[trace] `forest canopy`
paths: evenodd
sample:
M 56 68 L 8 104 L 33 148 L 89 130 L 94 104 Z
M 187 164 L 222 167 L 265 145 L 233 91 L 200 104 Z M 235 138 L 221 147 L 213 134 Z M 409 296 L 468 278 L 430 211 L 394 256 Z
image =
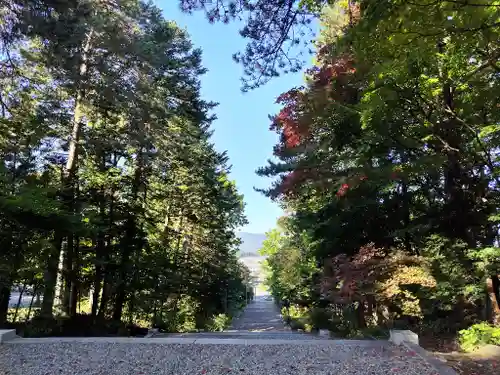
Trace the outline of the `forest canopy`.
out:
M 289 299 L 309 308 L 328 305 L 329 327 L 344 327 L 351 332 L 378 324 L 387 326 L 403 320 L 407 326 L 441 323 L 444 329 L 458 330 L 478 321 L 500 322 L 500 299 L 498 230 L 499 216 L 499 176 L 500 70 L 498 41 L 500 37 L 500 3 L 496 1 L 363 0 L 359 1 L 337 1 L 321 9 L 321 32 L 317 39 L 315 64 L 307 71 L 304 86 L 292 88 L 278 97 L 281 109 L 272 119 L 270 129 L 281 137 L 274 149 L 275 159 L 259 169 L 258 175 L 276 177 L 275 183 L 263 193 L 281 204 L 288 211 L 276 230 L 269 233 L 263 253 L 268 254 L 269 284 L 276 297 Z
M 85 312 L 93 323 L 109 319 L 178 331 L 202 328 L 220 313 L 230 315 L 245 304 L 251 292 L 249 271 L 238 262 L 235 230 L 245 223 L 243 198 L 229 177 L 230 169 L 227 154 L 216 151 L 211 141 L 214 104 L 200 98 L 200 78 L 205 72 L 201 60 L 201 50 L 193 47 L 188 35 L 173 22 L 166 20 L 159 9 L 148 2 L 137 0 L 0 0 L 0 242 L 0 325 L 19 318 L 19 304 L 13 316 L 8 316 L 9 300 L 12 288 L 33 296 L 26 319 L 33 315 L 50 320 L 53 315 L 74 318 Z

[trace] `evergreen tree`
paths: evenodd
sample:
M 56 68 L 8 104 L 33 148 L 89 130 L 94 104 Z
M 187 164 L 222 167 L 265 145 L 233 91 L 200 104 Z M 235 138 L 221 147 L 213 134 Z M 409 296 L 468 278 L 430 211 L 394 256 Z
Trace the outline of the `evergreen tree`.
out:
M 216 151 L 210 141 L 213 103 L 200 99 L 200 77 L 205 71 L 201 64 L 201 51 L 193 48 L 188 36 L 173 23 L 164 19 L 159 9 L 149 3 L 133 0 L 117 2 L 101 0 L 49 1 L 1 1 L 2 20 L 0 75 L 0 156 L 0 188 L 2 252 L 0 256 L 0 323 L 6 323 L 11 289 L 20 284 L 42 298 L 41 309 L 30 309 L 49 321 L 54 313 L 74 319 L 81 313 L 88 313 L 93 326 L 107 319 L 160 326 L 170 330 L 204 328 L 217 313 L 231 314 L 246 303 L 250 274 L 237 260 L 235 230 L 245 223 L 243 199 L 228 176 L 230 172 L 226 155 Z

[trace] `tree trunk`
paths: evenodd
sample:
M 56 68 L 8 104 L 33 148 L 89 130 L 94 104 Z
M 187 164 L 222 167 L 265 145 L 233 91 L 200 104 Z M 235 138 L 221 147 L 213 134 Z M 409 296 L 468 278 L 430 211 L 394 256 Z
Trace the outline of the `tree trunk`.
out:
M 119 269 L 119 279 L 117 285 L 117 290 L 114 310 L 113 315 L 113 320 L 121 320 L 124 304 L 126 299 L 127 283 L 127 276 L 129 273 L 130 261 L 134 248 L 138 246 L 136 235 L 137 230 L 136 225 L 136 212 L 129 212 L 128 217 L 126 222 L 125 235 L 124 235 L 121 248 L 123 249 L 121 261 Z M 137 160 L 137 165 L 134 172 L 134 180 L 132 188 L 132 202 L 136 202 L 140 190 L 143 167 L 143 151 L 141 147 L 138 151 Z
M 404 235 L 404 243 L 405 249 L 408 253 L 412 253 L 411 239 L 408 230 L 410 226 L 410 200 L 408 192 L 408 185 L 404 181 L 401 186 L 402 204 L 403 219 L 404 229 L 405 230 Z M 417 250 L 415 255 L 419 255 Z
M 108 233 L 105 237 L 103 260 L 102 271 L 103 269 L 103 283 L 101 300 L 97 317 L 102 320 L 106 311 L 107 313 L 107 308 L 111 292 L 111 271 L 112 273 L 111 267 L 109 263 L 110 258 L 109 252 L 111 248 L 112 244 L 112 236 Z M 108 227 L 111 228 L 113 224 L 114 220 L 114 202 L 113 197 L 114 191 L 112 191 L 110 199 L 108 221 Z M 116 167 L 118 159 L 116 153 L 113 156 L 113 166 Z
M 27 315 L 25 319 L 25 322 L 28 322 L 30 318 L 33 305 L 35 298 L 35 297 L 37 294 L 37 293 L 36 289 L 35 289 L 31 299 L 30 302 L 28 311 Z
M 103 265 L 105 246 L 105 234 L 103 228 L 99 228 L 95 248 L 96 257 L 95 260 L 95 267 L 94 288 L 92 298 L 92 306 L 91 315 L 94 319 L 97 315 L 99 299 L 103 278 Z M 104 224 L 106 221 L 105 192 L 102 186 L 98 193 L 98 197 L 99 216 Z M 98 157 L 99 169 L 101 173 L 105 173 L 106 169 L 106 160 L 104 152 L 101 152 Z M 110 227 L 112 225 L 112 221 L 109 224 Z
M 18 311 L 19 313 L 19 308 L 22 302 L 22 297 L 26 289 L 26 284 L 23 284 L 23 287 L 20 292 L 19 297 L 17 302 L 15 311 L 13 319 L 13 323 L 15 323 L 17 319 Z
M 500 282 L 499 275 L 491 275 L 487 280 L 487 292 L 490 300 L 491 308 L 491 319 L 494 325 L 500 325 Z
M 93 36 L 93 28 L 88 33 L 82 48 L 79 65 L 79 76 L 76 83 L 77 91 L 72 122 L 72 128 L 69 143 L 68 158 L 64 170 L 62 181 L 62 187 L 63 197 L 69 210 L 72 212 L 74 207 L 74 187 L 78 158 L 78 145 L 82 128 L 83 110 L 83 104 L 85 97 L 85 88 L 83 84 L 88 70 L 88 60 L 91 47 L 91 40 Z M 58 247 L 59 252 L 50 255 L 46 275 L 46 285 L 42 307 L 42 314 L 45 316 L 52 316 L 58 269 L 58 265 L 53 266 L 55 258 L 57 258 L 57 264 L 61 255 L 61 246 Z M 70 258 L 64 261 L 65 268 L 71 269 L 72 267 Z M 69 310 L 69 299 L 63 298 L 63 306 Z M 57 230 L 56 237 L 60 237 L 62 242 L 63 235 Z M 66 299 L 68 302 L 64 303 Z
M 365 307 L 365 303 L 362 301 L 360 301 L 357 306 L 356 311 L 358 327 L 359 328 L 361 329 L 366 327 Z
M 4 326 L 7 321 L 7 317 L 10 298 L 11 293 L 9 285 L 2 285 L 4 286 L 0 286 L 0 327 Z
M 53 242 L 53 248 L 50 253 L 47 265 L 47 268 L 44 275 L 44 282 L 43 299 L 41 308 L 40 315 L 46 318 L 51 318 L 53 313 L 54 301 L 55 297 L 59 262 L 62 243 L 62 236 L 57 236 Z
M 72 123 L 73 125 L 71 135 L 69 142 L 68 158 L 66 163 L 65 170 L 67 180 L 71 183 L 76 170 L 78 159 L 78 146 L 82 125 L 82 120 L 84 115 L 83 110 L 83 104 L 85 97 L 85 88 L 83 84 L 87 75 L 89 54 L 91 47 L 91 41 L 93 34 L 93 30 L 91 29 L 88 34 L 82 50 L 79 69 L 79 75 L 78 82 L 76 83 L 78 91 L 76 96 Z
M 135 223 L 134 219 L 130 215 L 126 225 L 127 226 L 124 238 L 126 239 L 123 244 L 123 248 L 121 261 L 119 271 L 119 278 L 117 286 L 117 290 L 115 304 L 113 315 L 113 320 L 121 320 L 123 309 L 124 304 L 126 299 L 127 277 L 130 261 L 130 256 L 133 250 L 134 243 Z
M 104 267 L 104 279 L 100 304 L 98 314 L 97 316 L 99 320 L 101 320 L 105 318 L 105 313 L 107 312 L 108 308 L 108 304 L 110 299 L 111 291 L 111 278 L 109 266 Z
M 102 265 L 96 263 L 95 268 L 95 272 L 94 283 L 92 299 L 91 315 L 94 319 L 97 315 L 99 301 L 99 297 L 101 293 L 101 288 L 103 276 L 103 270 Z
M 69 296 L 69 316 L 73 317 L 76 316 L 79 299 L 79 279 L 80 271 L 79 273 L 80 264 L 78 255 L 79 253 L 79 237 L 75 237 L 73 249 L 72 267 L 70 270 L 70 280 L 71 286 Z
M 71 274 L 73 265 L 74 239 L 73 235 L 71 233 L 67 238 L 67 242 L 63 253 L 62 260 L 61 280 L 60 291 L 61 295 L 60 300 L 60 306 L 61 312 L 68 316 L 70 315 L 70 296 L 72 285 L 72 279 Z

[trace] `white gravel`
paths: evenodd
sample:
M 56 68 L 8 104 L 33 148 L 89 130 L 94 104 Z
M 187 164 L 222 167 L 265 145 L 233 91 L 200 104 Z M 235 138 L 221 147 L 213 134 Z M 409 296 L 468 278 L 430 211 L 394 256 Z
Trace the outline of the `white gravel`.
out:
M 67 342 L 63 343 L 28 344 L 12 344 L 0 345 L 0 375 L 165 375 L 230 374 L 253 375 L 387 375 L 395 374 L 406 375 L 438 375 L 436 371 L 412 352 L 406 351 L 394 346 L 375 343 L 373 347 L 350 345 L 217 345 L 177 344 L 128 344 Z

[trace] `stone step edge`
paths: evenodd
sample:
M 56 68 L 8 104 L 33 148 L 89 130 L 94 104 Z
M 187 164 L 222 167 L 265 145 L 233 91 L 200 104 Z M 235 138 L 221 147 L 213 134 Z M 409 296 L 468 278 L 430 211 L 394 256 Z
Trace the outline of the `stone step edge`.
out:
M 174 344 L 187 345 L 191 344 L 200 345 L 294 345 L 292 346 L 303 345 L 332 346 L 367 346 L 371 347 L 388 345 L 388 341 L 354 340 L 297 340 L 275 339 L 239 339 L 193 338 L 139 338 L 117 337 L 51 337 L 47 338 L 16 338 L 3 343 L 12 345 L 19 344 L 47 344 L 70 343 L 100 343 L 123 344 Z
M 332 339 L 329 330 L 320 330 L 316 332 L 294 331 L 286 328 L 282 330 L 263 330 L 259 331 L 243 330 L 239 330 L 211 331 L 195 332 L 175 333 L 160 333 L 158 329 L 150 329 L 145 337 L 147 338 L 158 337 L 176 337 L 174 338 L 188 337 L 192 335 L 221 336 L 229 336 L 233 335 L 242 336 L 270 336 L 274 335 L 283 336 L 287 336 L 291 335 L 304 337 L 308 336 L 319 337 L 323 339 Z
M 16 334 L 16 330 L 12 329 L 0 329 L 0 344 L 10 341 L 18 337 Z
M 451 367 L 447 366 L 434 356 L 419 345 L 419 339 L 417 334 L 409 330 L 390 330 L 390 335 L 389 342 L 393 343 L 393 344 L 402 346 L 413 352 L 436 369 L 438 375 L 459 375 Z

